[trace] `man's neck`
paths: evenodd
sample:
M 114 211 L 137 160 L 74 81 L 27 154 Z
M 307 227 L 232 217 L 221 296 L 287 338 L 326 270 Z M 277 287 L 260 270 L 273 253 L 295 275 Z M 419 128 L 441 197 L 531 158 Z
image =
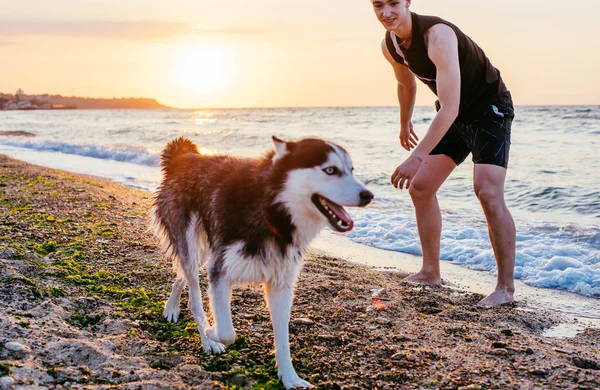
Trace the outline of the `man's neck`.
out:
M 410 42 L 412 38 L 412 16 L 409 11 L 404 20 L 401 21 L 398 28 L 391 31 L 401 39 L 401 40 L 405 40 L 406 44 Z

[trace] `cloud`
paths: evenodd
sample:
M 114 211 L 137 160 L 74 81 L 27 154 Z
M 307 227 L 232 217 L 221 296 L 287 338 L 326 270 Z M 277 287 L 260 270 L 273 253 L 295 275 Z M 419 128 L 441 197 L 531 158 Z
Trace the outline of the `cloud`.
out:
M 59 36 L 82 37 L 91 37 L 138 40 L 149 40 L 169 38 L 177 36 L 203 34 L 260 34 L 266 32 L 261 30 L 247 29 L 236 29 L 216 28 L 186 23 L 182 23 L 155 21 L 36 21 L 26 20 L 24 21 L 0 21 L 0 36 Z

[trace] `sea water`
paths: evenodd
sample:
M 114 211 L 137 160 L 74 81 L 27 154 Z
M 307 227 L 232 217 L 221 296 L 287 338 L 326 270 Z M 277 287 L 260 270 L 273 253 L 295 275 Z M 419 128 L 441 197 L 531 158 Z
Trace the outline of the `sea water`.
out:
M 408 155 L 398 142 L 398 124 L 399 112 L 397 107 L 357 107 L 353 108 L 314 108 L 162 110 L 72 110 L 0 112 L 0 152 L 44 166 L 106 177 L 123 184 L 149 190 L 155 190 L 160 180 L 160 171 L 156 164 L 160 150 L 171 139 L 181 136 L 189 137 L 206 153 L 223 153 L 246 157 L 258 157 L 271 148 L 272 134 L 289 141 L 310 136 L 326 138 L 341 144 L 352 156 L 356 174 L 376 195 L 370 208 L 348 210 L 355 221 L 355 228 L 345 237 L 358 243 L 377 248 L 420 255 L 421 251 L 413 209 L 408 193 L 390 185 L 390 174 Z M 505 198 L 517 226 L 515 277 L 528 285 L 564 290 L 594 298 L 600 298 L 600 112 L 600 106 L 516 106 Z M 469 157 L 450 177 L 437 194 L 444 219 L 440 254 L 443 260 L 473 269 L 496 273 L 496 267 L 484 217 L 472 186 L 473 165 Z M 421 138 L 435 114 L 433 107 L 416 107 L 413 118 L 414 129 Z

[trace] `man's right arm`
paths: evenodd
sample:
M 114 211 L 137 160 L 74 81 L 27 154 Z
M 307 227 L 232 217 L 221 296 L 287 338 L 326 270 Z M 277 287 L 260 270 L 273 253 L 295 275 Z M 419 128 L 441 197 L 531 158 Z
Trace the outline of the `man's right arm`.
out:
M 414 132 L 411 120 L 416 98 L 416 89 L 417 89 L 415 77 L 406 65 L 396 62 L 391 55 L 387 47 L 385 39 L 382 42 L 382 51 L 384 56 L 392 66 L 397 82 L 397 94 L 400 107 L 400 142 L 403 147 L 409 151 L 417 145 L 418 138 Z

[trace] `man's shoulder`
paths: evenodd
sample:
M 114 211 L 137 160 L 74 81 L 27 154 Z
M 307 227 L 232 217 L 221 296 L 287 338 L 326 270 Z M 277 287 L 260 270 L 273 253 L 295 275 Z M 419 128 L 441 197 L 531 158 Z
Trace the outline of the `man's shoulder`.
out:
M 439 23 L 432 26 L 425 32 L 424 37 L 427 47 L 433 45 L 450 46 L 448 45 L 456 46 L 458 40 L 458 36 L 452 27 L 448 25 Z

